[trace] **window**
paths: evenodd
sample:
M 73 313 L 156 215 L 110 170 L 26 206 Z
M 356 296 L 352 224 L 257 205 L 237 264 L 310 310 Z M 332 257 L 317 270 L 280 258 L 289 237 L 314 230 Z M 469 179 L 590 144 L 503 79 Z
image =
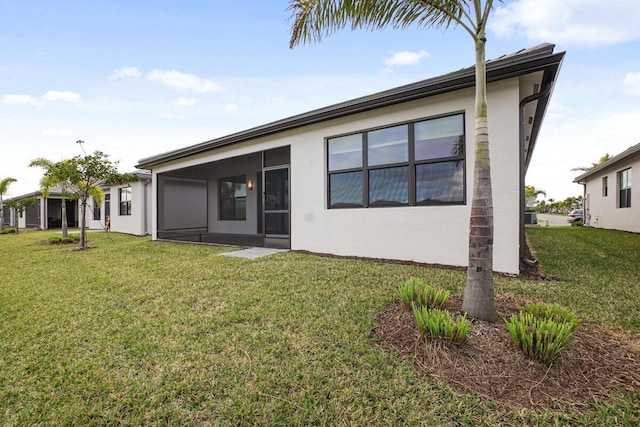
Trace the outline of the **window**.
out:
M 131 187 L 125 187 L 119 189 L 119 214 L 122 216 L 131 216 Z
M 608 176 L 606 176 L 602 178 L 602 195 L 603 197 L 607 197 L 608 195 Z
M 220 179 L 219 194 L 219 220 L 246 220 L 246 176 L 236 176 L 236 177 Z
M 94 198 L 93 201 L 93 220 L 100 220 L 101 218 L 101 210 L 100 206 Z
M 627 208 L 631 207 L 631 179 L 632 181 L 631 167 L 618 173 L 619 193 L 619 201 L 618 208 Z
M 104 208 L 105 212 L 105 219 L 110 217 L 110 195 L 108 192 L 105 196 Z
M 464 114 L 447 116 L 327 139 L 328 197 L 328 208 L 344 208 L 457 204 L 465 204 Z

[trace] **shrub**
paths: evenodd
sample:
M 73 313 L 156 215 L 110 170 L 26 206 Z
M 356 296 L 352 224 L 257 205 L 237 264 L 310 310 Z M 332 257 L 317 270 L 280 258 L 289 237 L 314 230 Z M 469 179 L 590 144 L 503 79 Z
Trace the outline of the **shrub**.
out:
M 421 279 L 415 278 L 411 278 L 401 285 L 398 289 L 398 293 L 402 304 L 408 309 L 414 304 L 421 307 L 436 308 L 442 308 L 447 303 L 451 291 L 439 289 L 427 284 Z
M 11 234 L 15 233 L 15 227 L 5 227 L 0 233 L 1 234 Z
M 512 338 L 518 347 L 529 357 L 547 364 L 552 363 L 571 340 L 573 334 L 579 323 L 579 319 L 572 313 L 556 304 L 549 305 L 541 304 L 527 305 L 518 315 L 512 315 L 509 319 L 505 319 L 506 326 Z
M 434 339 L 442 339 L 448 342 L 459 344 L 465 341 L 469 331 L 469 326 L 466 320 L 466 315 L 455 319 L 451 315 L 448 311 L 440 309 L 432 309 L 425 307 L 419 307 L 414 304 L 412 307 L 418 329 L 422 335 Z
M 426 284 L 421 288 L 419 288 L 416 301 L 417 305 L 429 308 L 443 308 L 448 300 L 450 295 L 450 291 L 436 288 Z
M 571 226 L 583 226 L 583 220 L 581 219 L 582 220 L 578 220 L 571 223 Z
M 579 326 L 580 322 L 578 316 L 558 304 L 547 304 L 540 303 L 536 304 L 528 304 L 523 309 L 526 313 L 530 313 L 539 319 L 546 319 L 551 320 L 557 323 L 565 323 L 570 324 L 572 328 L 572 332 Z
M 417 287 L 421 285 L 422 281 L 420 279 L 412 278 L 399 286 L 398 291 L 399 296 L 401 302 L 405 308 L 409 309 L 416 300 L 416 295 Z
M 76 234 L 69 234 L 67 238 L 63 238 L 59 236 L 49 236 L 48 239 L 49 244 L 69 244 L 79 242 L 80 238 L 80 236 Z

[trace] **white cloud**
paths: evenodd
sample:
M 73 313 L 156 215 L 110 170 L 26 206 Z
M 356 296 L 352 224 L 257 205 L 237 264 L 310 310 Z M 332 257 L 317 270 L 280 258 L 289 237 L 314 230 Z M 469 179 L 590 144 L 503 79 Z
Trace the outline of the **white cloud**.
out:
M 630 72 L 625 75 L 624 81 L 624 85 L 628 93 L 635 96 L 640 96 L 640 72 L 634 73 Z
M 499 37 L 509 38 L 515 35 L 523 36 L 533 42 L 550 42 L 570 46 L 593 47 L 610 45 L 640 39 L 640 28 L 637 24 L 640 19 L 640 9 L 637 4 L 637 0 L 621 0 L 604 2 L 600 0 L 517 0 L 496 8 L 493 18 L 489 23 L 489 28 Z
M 132 78 L 136 79 L 141 77 L 142 73 L 135 67 L 125 67 L 115 70 L 109 77 L 109 79 L 114 80 Z
M 223 107 L 223 109 L 226 111 L 237 111 L 239 110 L 239 106 L 236 104 L 228 104 Z
M 70 130 L 66 129 L 46 129 L 41 131 L 40 135 L 43 137 L 48 137 L 67 136 L 73 136 L 74 132 Z
M 182 90 L 192 91 L 200 93 L 215 92 L 221 90 L 220 86 L 216 84 L 213 80 L 201 78 L 191 74 L 184 73 L 174 70 L 169 71 L 153 70 L 147 74 L 147 78 L 150 80 L 159 82 L 175 89 Z
M 9 95 L 4 95 L 0 101 L 0 103 L 10 105 L 37 105 L 41 104 L 41 102 L 29 95 L 17 94 L 13 94 Z
M 430 54 L 423 50 L 419 50 L 421 51 L 415 52 L 405 51 L 395 52 L 385 61 L 385 65 L 391 67 L 395 66 L 412 65 L 416 65 L 423 59 L 429 58 Z
M 59 91 L 51 90 L 42 95 L 42 99 L 46 101 L 61 102 L 78 102 L 81 98 L 79 94 L 73 92 L 67 91 Z
M 174 101 L 174 105 L 178 107 L 190 107 L 194 106 L 197 102 L 195 99 L 191 98 L 179 97 Z

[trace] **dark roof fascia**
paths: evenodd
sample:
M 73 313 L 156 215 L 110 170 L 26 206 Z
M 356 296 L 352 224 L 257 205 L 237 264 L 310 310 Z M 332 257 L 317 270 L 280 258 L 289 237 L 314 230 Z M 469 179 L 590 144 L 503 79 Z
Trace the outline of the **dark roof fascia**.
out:
M 380 108 L 475 86 L 475 66 L 461 69 L 461 70 L 348 101 L 297 115 L 267 124 L 184 148 L 141 159 L 135 168 L 148 169 L 152 166 L 179 159 L 214 149 L 277 133 Z M 496 59 L 487 62 L 487 79 L 488 83 L 528 74 L 556 66 L 562 62 L 564 52 L 553 54 L 554 44 L 545 43 L 538 46 Z
M 590 169 L 581 175 L 575 178 L 573 182 L 583 184 L 586 178 L 599 172 L 608 167 L 618 163 L 625 160 L 635 154 L 640 152 L 640 143 L 631 147 L 619 154 L 611 158 L 607 161 Z
M 36 191 L 34 192 L 28 193 L 8 198 L 5 198 L 4 201 L 15 200 L 20 200 L 32 197 L 42 196 L 42 192 L 40 191 Z

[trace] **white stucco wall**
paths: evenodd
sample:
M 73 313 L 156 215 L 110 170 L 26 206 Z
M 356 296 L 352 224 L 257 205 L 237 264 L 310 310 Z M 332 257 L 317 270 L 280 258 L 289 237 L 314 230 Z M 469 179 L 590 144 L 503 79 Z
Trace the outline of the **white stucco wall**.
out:
M 156 220 L 157 174 L 190 166 L 286 145 L 291 147 L 291 180 L 290 184 L 291 216 L 291 249 L 342 255 L 402 260 L 459 266 L 466 266 L 468 261 L 468 236 L 473 177 L 474 153 L 474 89 L 463 90 L 341 118 L 220 149 L 160 165 L 153 170 L 152 215 L 154 239 L 157 228 Z M 466 152 L 466 206 L 421 206 L 353 209 L 326 209 L 327 182 L 325 138 L 455 112 L 465 112 Z M 488 90 L 489 129 L 491 153 L 494 208 L 494 271 L 518 274 L 519 270 L 519 131 L 518 126 L 519 80 L 514 78 L 490 84 Z
M 118 232 L 137 235 L 151 234 L 151 211 L 150 207 L 151 199 L 151 183 L 146 180 L 140 180 L 130 184 L 132 190 L 131 199 L 131 215 L 120 215 L 119 196 L 119 189 L 128 185 L 113 186 L 104 192 L 110 194 L 110 230 L 114 232 Z M 101 211 L 100 220 L 94 220 L 92 211 L 87 208 L 87 228 L 101 230 L 105 227 L 105 202 L 103 201 L 101 205 Z M 92 207 L 94 202 L 92 198 L 89 197 L 88 206 Z M 146 208 L 145 205 L 145 196 L 146 198 Z
M 640 233 L 640 202 L 638 185 L 632 185 L 640 180 L 640 152 L 623 162 L 618 162 L 610 167 L 604 169 L 586 179 L 586 192 L 587 225 L 594 227 L 627 231 Z M 618 172 L 624 170 L 631 167 L 632 175 L 631 208 L 618 208 L 619 202 L 619 195 Z M 608 176 L 608 194 L 605 198 L 602 193 L 602 178 Z

